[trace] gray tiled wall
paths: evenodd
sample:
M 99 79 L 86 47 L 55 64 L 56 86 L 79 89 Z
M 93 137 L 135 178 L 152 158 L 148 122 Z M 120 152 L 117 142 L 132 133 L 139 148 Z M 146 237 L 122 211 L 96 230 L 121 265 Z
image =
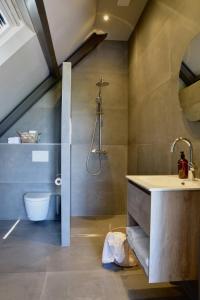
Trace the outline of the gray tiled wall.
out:
M 42 97 L 40 101 L 38 102 L 20 119 L 0 138 L 0 143 L 7 143 L 7 137 L 17 136 L 16 131 L 38 130 L 41 134 L 40 143 L 60 143 L 60 112 L 61 108 L 60 104 L 61 94 L 61 84 L 59 83 Z
M 105 41 L 79 64 L 73 69 L 72 78 L 72 123 L 73 128 L 72 141 L 72 177 L 71 208 L 72 215 L 81 215 L 85 216 L 92 215 L 120 214 L 125 211 L 126 201 L 126 183 L 125 178 L 127 167 L 127 122 L 128 111 L 127 88 L 128 78 L 127 55 L 127 43 L 121 42 Z M 60 152 L 60 138 L 60 86 L 57 86 L 47 94 L 12 127 L 0 140 L 0 154 L 2 158 L 0 162 L 0 191 L 1 195 L 0 202 L 0 219 L 6 219 L 27 218 L 24 208 L 23 197 L 24 192 L 39 191 L 55 191 L 54 179 L 59 168 Z M 103 147 L 109 154 L 103 159 L 102 172 L 100 176 L 93 177 L 86 172 L 85 164 L 89 146 L 95 115 L 97 90 L 96 83 L 102 75 L 105 80 L 110 82 L 109 86 L 103 89 L 103 108 L 104 112 L 103 133 Z M 29 145 L 6 145 L 7 137 L 16 135 L 16 130 L 32 130 L 42 131 L 41 142 L 47 144 Z M 36 149 L 49 150 L 50 158 L 49 163 L 31 163 L 31 152 Z M 52 197 L 48 218 L 55 218 L 55 201 Z
M 19 218 L 23 220 L 28 218 L 27 217 L 24 204 L 23 195 L 28 192 L 49 192 L 56 193 L 55 185 L 51 183 L 25 183 L 27 184 L 21 183 L 8 183 L 2 182 L 4 183 L 0 183 L 0 191 L 1 195 L 0 204 L 0 220 L 14 220 Z M 56 201 L 55 196 L 52 196 L 50 202 L 48 214 L 47 219 L 51 220 L 59 217 L 56 214 Z
M 127 132 L 128 112 L 127 85 L 128 79 L 127 56 L 127 42 L 105 41 L 79 64 L 73 69 L 72 76 L 72 178 L 72 197 L 71 201 L 72 209 L 72 215 L 84 215 L 82 216 L 97 215 L 120 214 L 124 213 L 126 204 L 126 184 L 125 177 L 127 170 Z M 111 84 L 102 90 L 103 102 L 103 126 L 102 131 L 103 147 L 107 152 L 107 156 L 103 158 L 101 175 L 93 176 L 87 173 L 86 168 L 86 161 L 94 123 L 96 115 L 96 104 L 95 100 L 98 90 L 95 83 L 100 79 L 101 76 Z M 90 164 L 94 167 L 97 162 L 94 158 Z
M 128 169 L 130 174 L 177 174 L 177 162 L 180 156 L 179 151 L 184 149 L 188 158 L 189 155 L 188 150 L 183 144 L 176 148 L 175 154 L 170 153 L 170 146 L 174 139 L 180 136 L 184 136 L 192 141 L 194 148 L 194 160 L 200 167 L 200 158 L 199 154 L 200 144 L 200 122 L 188 122 L 184 116 L 180 105 L 179 96 L 179 75 L 181 63 L 186 49 L 194 36 L 199 32 L 200 19 L 199 0 L 194 0 L 192 6 L 188 0 L 178 1 L 173 1 L 163 0 L 161 1 L 149 1 L 133 35 L 129 44 L 129 136 L 128 159 Z M 200 176 L 199 171 L 196 176 Z
M 23 195 L 28 192 L 50 192 L 55 193 L 59 192 L 54 183 L 56 173 L 59 173 L 60 168 L 59 164 L 60 150 L 60 145 L 58 144 L 19 145 L 0 144 L 0 171 L 0 219 L 14 219 L 18 218 L 25 219 L 27 218 L 24 207 Z M 32 162 L 32 151 L 49 151 L 49 162 Z M 53 219 L 56 217 L 55 202 L 55 196 L 51 196 L 48 219 Z
M 54 182 L 56 174 L 60 173 L 60 100 L 61 94 L 60 85 L 57 85 L 42 97 L 40 101 L 35 105 L 0 139 L 0 219 L 6 220 L 19 218 L 23 219 L 27 219 L 23 199 L 23 195 L 28 192 L 45 192 L 60 193 L 59 189 L 55 186 Z M 13 145 L 7 144 L 7 138 L 10 136 L 16 136 L 16 130 L 22 131 L 31 130 L 39 130 L 42 133 L 40 143 L 36 144 L 25 144 Z M 49 151 L 49 162 L 32 162 L 32 151 Z M 56 214 L 56 206 L 55 196 L 52 196 L 50 203 L 48 215 L 47 219 L 54 219 L 58 217 Z

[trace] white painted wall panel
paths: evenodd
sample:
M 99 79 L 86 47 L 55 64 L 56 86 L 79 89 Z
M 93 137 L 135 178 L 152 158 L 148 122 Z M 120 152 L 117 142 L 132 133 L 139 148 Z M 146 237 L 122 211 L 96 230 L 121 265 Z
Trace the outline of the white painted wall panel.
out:
M 84 40 L 93 29 L 94 24 L 96 16 L 96 0 L 58 0 L 54 1 L 50 0 L 46 0 L 44 1 L 49 23 L 50 29 L 52 36 L 54 46 L 58 62 L 60 64 L 77 48 L 82 44 Z
M 0 121 L 18 104 L 40 84 L 48 75 L 49 71 L 40 46 L 38 40 L 36 36 L 35 36 L 30 40 L 4 63 L 1 65 L 0 70 Z

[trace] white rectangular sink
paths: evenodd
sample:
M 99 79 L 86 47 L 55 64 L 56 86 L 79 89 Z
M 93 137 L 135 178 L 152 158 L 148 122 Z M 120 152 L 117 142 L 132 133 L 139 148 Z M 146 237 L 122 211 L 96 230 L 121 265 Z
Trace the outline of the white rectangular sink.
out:
M 177 175 L 138 175 L 133 176 L 131 175 L 127 175 L 126 178 L 130 181 L 143 188 L 149 191 L 174 191 L 195 190 L 200 190 L 200 179 L 195 179 L 195 181 L 191 181 L 187 179 L 179 179 Z

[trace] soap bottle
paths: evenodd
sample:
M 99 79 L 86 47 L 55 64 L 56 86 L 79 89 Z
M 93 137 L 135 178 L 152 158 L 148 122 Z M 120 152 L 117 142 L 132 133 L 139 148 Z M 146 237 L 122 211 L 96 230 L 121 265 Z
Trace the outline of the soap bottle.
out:
M 188 162 L 183 151 L 179 152 L 181 153 L 181 156 L 179 160 L 178 161 L 178 174 L 179 178 L 184 179 L 188 178 Z

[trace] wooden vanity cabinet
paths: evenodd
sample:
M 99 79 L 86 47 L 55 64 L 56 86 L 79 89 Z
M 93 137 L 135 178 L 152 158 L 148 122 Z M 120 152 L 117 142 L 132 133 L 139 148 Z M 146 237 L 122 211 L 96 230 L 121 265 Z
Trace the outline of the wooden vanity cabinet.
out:
M 200 255 L 199 247 L 200 231 L 200 191 L 149 191 L 129 181 L 128 184 L 128 201 L 127 205 L 128 215 L 128 226 L 140 226 L 149 239 L 148 260 L 148 272 L 146 272 L 150 283 L 163 282 L 190 280 L 196 280 L 198 277 L 198 267 Z

